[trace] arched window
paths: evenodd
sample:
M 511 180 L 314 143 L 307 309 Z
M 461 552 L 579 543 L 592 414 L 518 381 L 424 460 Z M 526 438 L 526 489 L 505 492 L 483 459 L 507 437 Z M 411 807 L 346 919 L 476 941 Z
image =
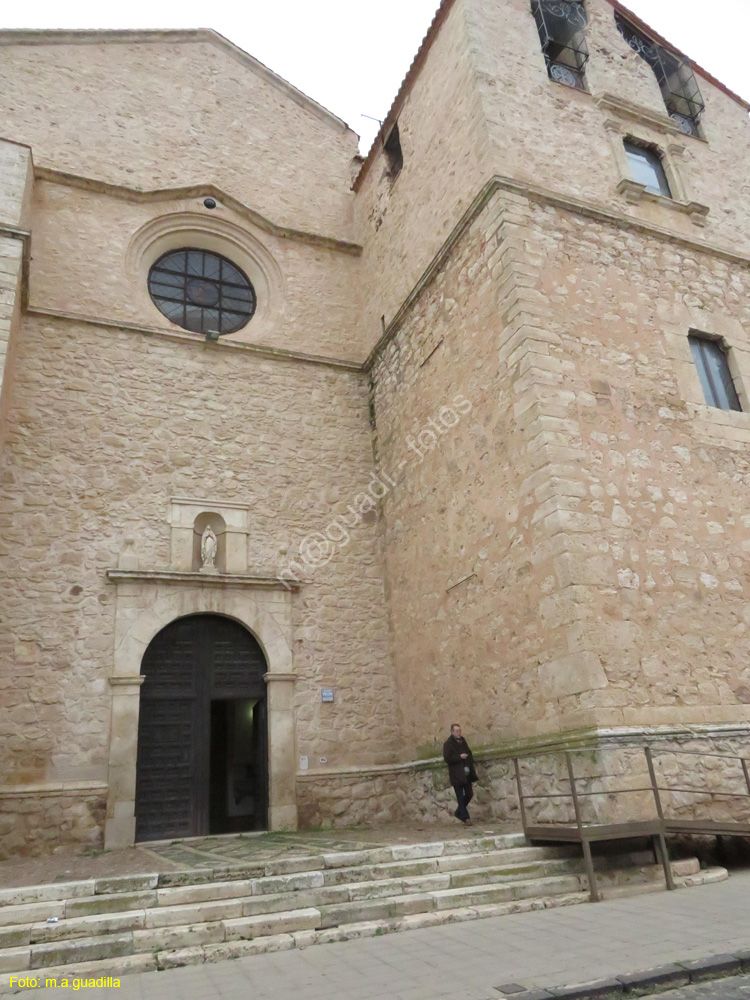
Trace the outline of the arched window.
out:
M 639 184 L 643 184 L 648 192 L 668 198 L 672 198 L 672 194 L 660 155 L 653 149 L 625 140 L 624 144 L 633 179 Z

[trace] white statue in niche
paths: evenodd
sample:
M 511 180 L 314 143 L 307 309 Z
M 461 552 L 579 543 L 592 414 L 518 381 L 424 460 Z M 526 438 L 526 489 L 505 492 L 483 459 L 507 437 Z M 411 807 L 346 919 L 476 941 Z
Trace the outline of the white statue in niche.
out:
M 202 566 L 200 571 L 211 572 L 218 572 L 215 563 L 218 547 L 218 539 L 212 527 L 209 524 L 205 529 L 201 538 L 201 545 L 200 549 Z

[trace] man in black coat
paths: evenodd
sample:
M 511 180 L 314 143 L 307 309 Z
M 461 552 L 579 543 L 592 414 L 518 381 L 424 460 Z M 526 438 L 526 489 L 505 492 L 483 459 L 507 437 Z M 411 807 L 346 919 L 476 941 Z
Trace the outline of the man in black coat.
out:
M 467 807 L 473 796 L 472 782 L 477 780 L 472 753 L 466 741 L 463 737 L 460 725 L 453 723 L 451 727 L 451 735 L 445 742 L 443 748 L 444 759 L 448 765 L 450 783 L 453 787 L 456 795 L 458 807 L 453 814 L 467 826 L 473 826 Z

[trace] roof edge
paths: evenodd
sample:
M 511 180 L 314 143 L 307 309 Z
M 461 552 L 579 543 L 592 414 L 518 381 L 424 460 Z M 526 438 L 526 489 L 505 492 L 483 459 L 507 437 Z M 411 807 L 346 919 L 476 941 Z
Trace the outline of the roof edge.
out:
M 456 0 L 442 0 L 440 5 L 383 123 L 353 184 L 353 191 L 358 191 L 367 175 L 378 150 L 396 120 L 438 34 Z M 707 80 L 750 112 L 750 103 L 746 101 L 653 29 L 618 0 L 606 0 L 614 9 L 622 12 L 637 26 L 663 45 L 688 61 L 695 72 Z
M 0 29 L 0 45 L 36 45 L 118 43 L 152 43 L 165 42 L 173 44 L 207 42 L 223 49 L 237 60 L 283 92 L 299 105 L 339 129 L 354 132 L 347 123 L 217 31 L 209 28 L 188 29 Z
M 426 60 L 428 54 L 456 0 L 442 0 L 436 13 L 403 81 L 387 115 L 374 140 L 353 185 L 353 191 L 358 191 L 374 160 L 376 154 L 396 120 Z

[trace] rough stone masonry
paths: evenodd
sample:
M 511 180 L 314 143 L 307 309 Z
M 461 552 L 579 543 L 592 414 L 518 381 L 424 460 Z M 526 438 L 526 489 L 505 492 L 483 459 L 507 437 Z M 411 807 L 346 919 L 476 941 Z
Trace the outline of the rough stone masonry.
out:
M 444 0 L 375 144 L 363 162 L 346 124 L 212 31 L 2 32 L 0 178 L 0 561 L 4 580 L 0 643 L 0 851 L 40 853 L 62 843 L 133 844 L 144 807 L 179 778 L 191 802 L 187 824 L 164 835 L 438 819 L 452 807 L 438 750 L 452 720 L 461 721 L 480 760 L 479 816 L 516 817 L 509 758 L 520 750 L 588 747 L 588 776 L 624 774 L 628 749 L 648 739 L 663 747 L 744 748 L 750 734 L 750 512 L 750 349 L 748 204 L 749 105 L 692 64 L 701 105 L 688 131 L 651 67 L 622 37 L 612 1 Z M 210 629 L 220 616 L 239 622 L 263 650 L 266 694 L 252 704 L 254 756 L 221 733 L 210 703 L 242 700 L 242 677 L 197 704 L 180 679 L 180 656 L 218 663 Z M 258 301 L 253 317 L 233 333 L 215 332 L 211 302 L 232 292 L 218 271 L 176 276 L 185 311 L 171 320 L 148 290 L 155 263 L 190 249 L 240 270 Z M 170 702 L 191 708 L 158 722 L 143 659 L 166 627 L 197 617 L 199 645 L 175 653 Z M 717 343 L 741 410 L 708 404 L 689 337 Z M 583 21 L 571 85 L 538 29 L 553 6 Z M 206 574 L 195 539 L 209 522 L 220 537 L 217 571 Z M 634 148 L 668 187 L 659 193 L 633 176 Z M 632 18 L 647 43 L 681 59 L 669 43 Z M 535 788 L 554 788 L 561 775 L 541 768 Z M 163 740 L 160 766 L 149 762 L 148 739 Z

